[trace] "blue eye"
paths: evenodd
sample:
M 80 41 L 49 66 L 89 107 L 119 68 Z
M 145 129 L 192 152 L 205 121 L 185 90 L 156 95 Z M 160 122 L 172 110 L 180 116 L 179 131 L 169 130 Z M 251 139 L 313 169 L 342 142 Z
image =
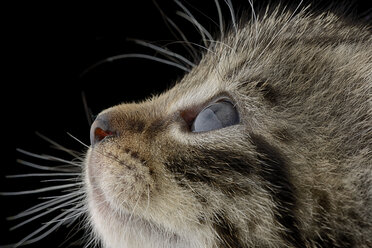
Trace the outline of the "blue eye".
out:
M 236 109 L 233 104 L 227 101 L 221 101 L 210 105 L 204 109 L 198 114 L 193 123 L 191 127 L 191 132 L 204 132 L 223 128 L 229 126 L 237 124 L 240 122 L 239 115 Z

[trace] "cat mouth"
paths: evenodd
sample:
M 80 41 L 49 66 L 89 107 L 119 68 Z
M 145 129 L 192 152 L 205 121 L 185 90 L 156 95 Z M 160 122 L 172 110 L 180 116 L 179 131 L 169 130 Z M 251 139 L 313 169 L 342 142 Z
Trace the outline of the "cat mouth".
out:
M 175 233 L 167 231 L 154 222 L 137 213 L 133 210 L 129 210 L 116 205 L 112 200 L 109 195 L 105 194 L 104 189 L 99 185 L 99 181 L 95 179 L 94 171 L 87 171 L 88 189 L 88 200 L 93 223 L 98 232 L 118 238 L 116 233 L 124 233 L 123 240 L 132 240 L 137 231 L 143 233 L 146 243 L 152 236 L 161 236 L 165 239 L 170 237 L 174 240 L 180 240 L 180 236 Z M 142 242 L 144 241 L 139 239 L 138 242 Z
M 93 206 L 95 208 L 99 211 L 97 212 L 103 213 L 103 215 L 111 214 L 115 214 L 116 212 L 114 208 L 107 198 L 104 192 L 97 181 L 94 175 L 94 171 L 89 170 L 88 177 L 89 183 L 88 187 L 91 194 L 90 201 L 90 202 Z M 116 215 L 120 216 L 119 214 Z
M 95 161 L 88 159 L 86 166 L 86 185 L 88 193 L 88 201 L 90 205 L 92 215 L 97 214 L 101 216 L 101 218 L 108 218 L 117 220 L 120 223 L 126 223 L 132 219 L 130 218 L 138 218 L 138 216 L 132 212 L 130 206 L 126 205 L 125 201 L 119 199 L 115 199 L 110 192 L 107 192 L 103 186 L 103 178 L 101 165 Z M 120 206 L 116 201 L 120 201 Z
M 117 208 L 111 203 L 106 194 L 100 185 L 99 178 L 99 174 L 97 170 L 97 165 L 93 162 L 88 160 L 86 164 L 86 175 L 87 179 L 86 186 L 88 190 L 88 200 L 93 209 L 95 209 L 104 216 L 112 216 L 114 215 L 116 219 L 125 219 L 125 214 L 118 212 Z
M 92 210 L 90 211 L 92 215 L 99 215 L 100 219 L 114 221 L 121 226 L 125 225 L 126 226 L 130 224 L 132 219 L 138 219 L 139 217 L 133 213 L 128 212 L 124 209 L 116 207 L 108 198 L 101 187 L 95 183 L 90 185 L 90 197 L 87 198 L 91 206 Z M 97 218 L 98 216 L 92 216 Z

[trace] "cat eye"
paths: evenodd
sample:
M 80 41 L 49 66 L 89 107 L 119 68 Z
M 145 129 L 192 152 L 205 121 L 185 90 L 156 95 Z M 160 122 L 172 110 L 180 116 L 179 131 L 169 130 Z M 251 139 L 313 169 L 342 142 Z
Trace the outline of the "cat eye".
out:
M 219 101 L 212 104 L 203 109 L 197 116 L 194 121 L 191 127 L 191 132 L 204 132 L 219 129 L 237 124 L 238 124 L 240 120 L 239 115 L 234 105 L 231 102 L 223 100 L 225 101 Z

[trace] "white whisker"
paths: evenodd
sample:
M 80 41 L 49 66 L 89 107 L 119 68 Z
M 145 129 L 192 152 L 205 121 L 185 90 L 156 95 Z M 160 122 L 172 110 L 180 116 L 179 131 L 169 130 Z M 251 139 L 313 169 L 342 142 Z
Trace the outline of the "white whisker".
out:
M 29 218 L 26 220 L 10 228 L 10 230 L 14 230 L 24 225 L 33 221 L 34 220 L 39 219 L 39 218 L 48 214 L 56 210 L 62 209 L 61 208 L 72 204 L 86 196 L 82 196 L 84 197 L 76 198 L 75 198 L 69 201 L 47 210 L 39 214 Z
M 212 36 L 211 35 L 196 19 L 192 14 L 180 1 L 176 0 L 174 0 L 176 4 L 180 7 L 181 7 L 184 12 L 185 13 L 178 11 L 175 13 L 189 21 L 197 27 L 201 36 L 205 46 L 208 47 L 208 45 L 206 41 L 206 37 L 207 35 L 208 39 L 213 40 Z
M 211 49 L 199 44 L 192 42 L 189 43 L 195 46 L 199 47 L 211 53 L 216 54 L 216 52 L 215 52 Z M 211 42 L 211 44 L 215 41 L 211 40 L 206 40 L 209 41 Z
M 66 239 L 57 247 L 66 247 L 75 246 L 76 240 L 75 242 L 70 244 L 71 245 L 66 245 L 66 243 L 70 241 L 72 238 L 78 234 L 78 231 L 83 229 L 84 228 L 79 225 L 80 222 L 77 222 L 76 224 L 76 220 L 82 216 L 86 211 L 86 209 L 78 209 L 76 210 L 81 212 L 81 215 L 80 215 L 75 218 L 71 219 L 72 218 L 64 220 L 64 225 L 68 228 L 70 229 L 66 236 L 65 235 Z M 71 228 L 70 228 L 73 223 L 75 223 L 75 226 Z M 79 242 L 79 245 L 81 245 L 86 242 Z M 83 236 L 79 239 L 83 240 Z
M 144 41 L 138 40 L 133 40 L 135 43 L 152 49 L 161 53 L 163 53 L 176 58 L 182 61 L 188 65 L 192 67 L 195 67 L 195 64 L 190 61 L 184 57 L 178 54 L 160 47 L 149 43 Z
M 82 174 L 80 173 L 32 173 L 28 174 L 21 174 L 11 175 L 7 175 L 6 178 L 16 178 L 33 177 L 42 177 L 59 176 L 79 176 Z
M 184 47 L 192 57 L 196 62 L 197 58 L 197 53 L 193 47 L 189 44 L 189 41 L 185 35 L 177 25 L 172 20 L 172 19 L 167 16 L 157 3 L 155 0 L 154 3 L 156 7 L 159 11 L 165 21 L 166 24 L 170 31 L 177 40 L 179 40 L 178 39 L 177 35 L 173 32 L 172 28 L 168 25 L 168 23 L 176 30 L 181 37 L 184 42 L 183 45 Z
M 84 214 L 84 210 L 87 209 L 83 207 L 83 204 L 79 204 L 74 207 L 74 208 L 63 210 L 65 209 L 61 209 L 61 211 L 66 212 L 68 212 L 68 215 L 65 217 L 61 219 L 58 219 L 51 222 L 62 222 L 66 223 L 67 222 L 70 224 L 75 222 L 75 220 Z M 72 205 L 74 203 L 72 203 L 68 205 Z M 48 223 L 50 222 L 49 220 Z
M 72 194 L 76 196 L 84 194 L 84 190 L 81 188 L 76 188 L 78 189 L 74 188 L 76 189 L 71 189 L 74 191 L 69 191 L 69 193 L 62 195 L 47 196 L 41 197 L 37 197 L 40 199 L 51 199 L 62 198 L 66 196 L 70 196 L 68 195 Z M 66 191 L 67 193 L 67 190 L 66 190 L 62 191 L 62 192 Z
M 122 55 L 113 56 L 106 61 L 110 62 L 126 58 L 140 58 L 152 60 L 158 62 L 176 67 L 184 71 L 189 72 L 190 70 L 190 69 L 184 66 L 174 62 L 156 57 L 154 56 L 143 54 L 124 54 Z
M 81 91 L 81 95 L 84 108 L 87 120 L 89 127 L 91 126 L 94 120 L 93 119 L 93 115 L 91 110 L 88 106 L 88 105 L 85 93 L 84 91 Z
M 191 45 L 191 43 L 187 38 L 183 32 L 181 30 L 171 19 L 167 17 L 166 19 L 171 25 L 179 34 L 184 42 L 181 44 L 184 44 L 184 47 L 188 50 L 189 54 L 193 57 L 194 61 L 196 61 L 198 56 L 197 57 L 197 52 L 195 50 Z
M 67 132 L 68 135 L 76 141 L 81 144 L 85 147 L 89 149 L 90 147 L 90 146 L 86 144 L 79 139 L 73 135 L 71 133 Z
M 81 73 L 80 77 L 84 76 L 86 74 L 90 71 L 99 66 L 106 63 L 128 58 L 139 58 L 146 59 L 158 62 L 172 66 L 180 69 L 186 72 L 187 72 L 191 71 L 186 67 L 177 63 L 175 63 L 171 61 L 155 57 L 156 56 L 146 55 L 148 54 L 129 53 L 131 54 L 125 54 L 113 56 L 100 61 L 96 63 L 89 67 Z
M 66 160 L 61 158 L 50 155 L 43 154 L 40 156 L 44 156 L 46 160 L 54 161 L 58 162 L 62 162 L 67 164 L 79 167 L 81 167 L 81 163 L 75 162 L 70 160 Z
M 46 231 L 37 237 L 38 238 L 30 239 L 48 227 L 52 224 L 54 220 L 58 219 L 68 214 L 67 212 L 63 212 L 57 216 L 50 221 L 46 223 L 41 227 L 36 230 L 30 234 L 28 235 L 16 244 L 15 243 L 15 247 L 22 246 L 20 245 L 25 245 L 29 244 L 34 243 L 42 239 L 51 233 L 58 228 L 64 223 L 62 222 L 56 223 L 56 224 Z
M 18 148 L 15 150 L 26 155 L 32 157 L 44 160 L 48 160 L 50 159 L 46 159 L 45 156 L 34 153 L 24 150 L 20 148 Z
M 71 218 L 65 220 L 69 223 L 66 223 L 66 227 L 68 228 L 73 224 L 75 223 L 75 226 L 78 225 L 80 230 L 81 228 L 82 230 L 81 224 L 85 224 L 85 222 L 76 222 L 77 219 L 81 218 L 85 218 L 86 216 L 85 214 L 89 211 L 84 203 L 82 203 L 80 208 L 78 208 L 74 211 L 82 213 L 78 216 L 75 216 L 73 219 Z M 69 231 L 71 232 L 74 228 L 73 228 Z M 73 214 L 72 212 L 71 214 Z
M 16 159 L 17 163 L 24 165 L 41 170 L 54 171 L 67 172 L 74 172 L 78 169 L 69 167 L 70 168 L 62 167 L 64 168 L 60 167 L 54 166 L 56 167 L 44 166 L 40 165 L 30 162 L 19 159 Z
M 223 38 L 224 34 L 224 29 L 223 20 L 221 8 L 219 2 L 219 0 L 215 0 L 215 4 L 218 12 L 219 21 L 219 25 L 221 38 Z
M 81 159 L 79 155 L 78 156 L 76 152 L 71 150 L 72 149 L 68 149 L 54 141 L 47 137 L 37 132 L 36 131 L 36 135 L 37 135 L 48 142 L 53 145 L 58 149 L 65 152 L 78 159 Z
M 234 48 L 221 41 L 213 40 L 208 40 L 209 42 L 222 45 L 226 47 L 227 48 L 228 48 L 233 51 L 234 51 Z
M 8 217 L 7 219 L 9 220 L 13 220 L 36 213 L 47 208 L 55 205 L 68 200 L 74 197 L 76 197 L 76 194 L 70 193 L 65 195 L 59 196 L 45 202 L 40 203 L 32 207 L 21 212 L 16 215 Z
M 209 40 L 213 40 L 213 38 L 212 36 L 201 24 L 191 17 L 183 12 L 177 11 L 176 14 L 182 17 L 190 22 L 196 26 L 200 31 L 199 33 L 201 34 L 202 38 L 203 41 L 205 46 L 208 46 L 207 42 L 208 38 Z
M 54 161 L 63 162 L 67 164 L 69 164 L 75 166 L 80 166 L 80 164 L 79 163 L 68 160 L 62 159 L 51 155 L 43 154 L 38 154 L 31 152 L 18 148 L 15 150 L 17 151 L 31 157 L 37 158 L 43 160 Z
M 84 247 L 85 248 L 91 247 L 92 246 L 94 247 L 98 247 L 98 244 L 99 242 L 96 237 L 92 234 L 90 236 L 90 241 L 85 244 Z
M 259 34 L 258 29 L 258 21 L 256 13 L 254 7 L 253 0 L 248 0 L 249 3 L 251 8 L 252 14 L 254 20 L 255 34 L 255 39 L 254 48 L 258 47 L 257 46 L 257 42 Z
M 80 181 L 80 178 L 76 177 L 78 178 L 73 178 L 57 179 L 49 179 L 41 180 L 40 182 L 44 183 L 49 182 L 73 182 L 71 181 L 75 182 Z
M 69 188 L 73 187 L 77 185 L 81 185 L 83 184 L 81 181 L 80 183 L 76 183 L 63 185 L 54 186 L 37 189 L 31 190 L 22 191 L 14 192 L 0 192 L 0 195 L 9 196 L 23 195 L 40 193 L 50 191 L 62 189 Z
M 237 32 L 237 28 L 235 14 L 231 0 L 224 0 L 228 7 L 230 12 L 232 22 L 235 32 Z
M 210 48 L 208 48 L 203 45 L 193 42 L 189 42 L 189 44 L 197 47 L 202 48 L 202 49 L 214 54 L 216 54 L 216 52 L 215 52 Z M 166 44 L 168 45 L 170 44 L 185 43 L 184 41 L 173 41 L 169 43 Z M 206 40 L 209 41 L 212 43 L 216 41 L 212 40 Z
M 199 13 L 207 19 L 217 27 L 219 27 L 219 24 L 213 20 L 210 16 L 206 14 L 202 11 L 197 8 L 186 1 L 185 2 L 187 3 L 197 12 Z

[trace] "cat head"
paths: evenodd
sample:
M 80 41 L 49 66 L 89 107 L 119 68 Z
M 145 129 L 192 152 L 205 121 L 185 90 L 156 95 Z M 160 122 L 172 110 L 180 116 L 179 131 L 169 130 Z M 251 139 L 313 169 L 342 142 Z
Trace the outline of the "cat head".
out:
M 370 95 L 372 63 L 371 35 L 365 28 L 350 25 L 331 13 L 312 15 L 303 10 L 282 12 L 278 7 L 274 12 L 267 13 L 254 19 L 237 22 L 218 39 L 211 40 L 208 32 L 201 28 L 201 33 L 206 45 L 201 59 L 196 64 L 177 54 L 155 48 L 190 66 L 189 72 L 170 90 L 139 103 L 121 104 L 103 111 L 97 118 L 91 128 L 91 147 L 86 156 L 85 180 L 90 217 L 93 228 L 108 247 L 118 247 L 125 243 L 130 247 L 201 247 L 290 246 L 304 246 L 332 242 L 336 245 L 356 243 L 355 236 L 363 237 L 363 230 L 355 225 L 362 219 L 356 199 L 358 195 L 356 183 L 367 168 L 356 167 L 369 159 L 364 155 L 370 141 Z M 349 233 L 351 229 L 355 231 L 354 237 Z

